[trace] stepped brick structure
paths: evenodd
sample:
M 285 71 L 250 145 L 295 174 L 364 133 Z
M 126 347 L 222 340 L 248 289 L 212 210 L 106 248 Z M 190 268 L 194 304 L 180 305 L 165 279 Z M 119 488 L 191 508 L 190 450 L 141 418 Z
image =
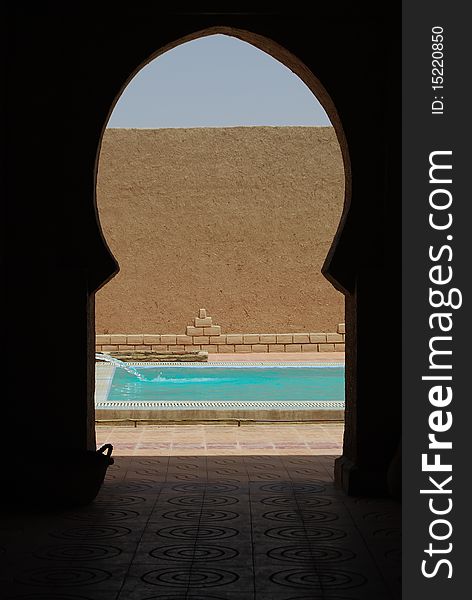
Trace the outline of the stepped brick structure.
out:
M 236 333 L 223 333 L 219 325 L 214 324 L 212 317 L 208 315 L 205 308 L 201 308 L 193 321 L 193 325 L 187 325 L 185 334 L 97 334 L 96 339 L 96 350 L 106 352 L 152 351 L 165 352 L 176 352 L 201 350 L 213 353 L 282 352 L 345 352 L 345 323 L 339 324 L 335 333 L 252 333 L 248 334 Z

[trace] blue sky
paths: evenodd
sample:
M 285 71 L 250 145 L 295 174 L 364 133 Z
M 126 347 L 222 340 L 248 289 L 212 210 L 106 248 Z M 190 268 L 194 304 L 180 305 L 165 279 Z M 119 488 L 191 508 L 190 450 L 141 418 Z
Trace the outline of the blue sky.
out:
M 226 35 L 213 35 L 185 43 L 165 53 L 144 67 L 131 81 L 116 104 L 107 126 L 113 128 L 217 127 L 244 126 L 308 126 L 331 125 L 326 113 L 316 98 L 301 80 L 282 64 L 250 44 Z

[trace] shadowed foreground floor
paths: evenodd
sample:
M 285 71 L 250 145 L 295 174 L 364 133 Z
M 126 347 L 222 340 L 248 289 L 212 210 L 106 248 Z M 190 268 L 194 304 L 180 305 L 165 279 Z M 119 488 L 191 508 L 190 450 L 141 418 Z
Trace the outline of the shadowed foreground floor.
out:
M 341 600 L 378 600 L 400 598 L 400 505 L 392 501 L 347 497 L 332 485 L 333 456 L 249 456 L 120 456 L 109 470 L 102 490 L 92 505 L 55 514 L 2 515 L 0 522 L 1 598 L 20 600 L 299 600 L 320 599 Z M 31 505 L 40 490 L 31 490 Z

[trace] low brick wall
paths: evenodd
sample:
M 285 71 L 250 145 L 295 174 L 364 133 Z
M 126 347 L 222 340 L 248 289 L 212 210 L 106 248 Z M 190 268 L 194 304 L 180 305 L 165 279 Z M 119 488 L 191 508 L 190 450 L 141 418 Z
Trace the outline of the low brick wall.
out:
M 345 323 L 337 325 L 337 331 L 332 333 L 276 333 L 272 334 L 258 333 L 239 334 L 235 333 L 222 334 L 220 326 L 213 324 L 212 317 L 206 315 L 206 309 L 200 309 L 199 316 L 194 319 L 194 325 L 187 326 L 185 334 L 101 334 L 96 336 L 96 350 L 105 352 L 114 351 L 189 351 L 202 350 L 211 353 L 285 352 L 345 352 Z

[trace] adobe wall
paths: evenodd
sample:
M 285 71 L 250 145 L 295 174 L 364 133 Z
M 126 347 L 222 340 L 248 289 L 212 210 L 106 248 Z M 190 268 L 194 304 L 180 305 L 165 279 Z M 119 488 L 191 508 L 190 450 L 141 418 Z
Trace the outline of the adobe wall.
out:
M 335 332 L 265 333 L 226 333 L 214 320 L 208 313 L 205 308 L 200 308 L 197 316 L 193 320 L 193 325 L 188 325 L 184 332 L 179 333 L 158 335 L 154 334 L 97 334 L 95 348 L 97 352 L 119 352 L 121 356 L 130 356 L 135 352 L 142 353 L 163 354 L 170 353 L 175 357 L 179 355 L 188 358 L 187 353 L 201 351 L 212 353 L 309 352 L 345 352 L 346 331 L 344 323 L 339 323 Z
M 105 132 L 100 158 L 97 187 L 97 202 L 104 235 L 121 268 L 120 273 L 96 294 L 96 334 L 173 334 L 185 331 L 199 307 L 205 306 L 226 333 L 253 333 L 336 332 L 338 324 L 344 322 L 344 299 L 321 274 L 320 270 L 334 236 L 342 210 L 344 193 L 344 173 L 340 149 L 332 127 L 239 127 L 227 128 L 137 130 L 111 129 Z

